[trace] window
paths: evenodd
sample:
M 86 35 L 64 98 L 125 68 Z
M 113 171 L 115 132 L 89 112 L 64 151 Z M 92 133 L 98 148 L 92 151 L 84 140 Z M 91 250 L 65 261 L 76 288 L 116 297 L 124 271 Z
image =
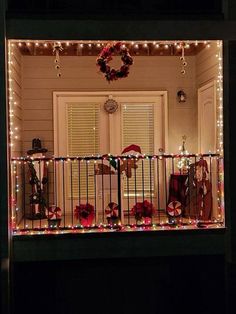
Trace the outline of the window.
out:
M 100 107 L 98 104 L 82 103 L 78 103 L 74 102 L 72 103 L 67 103 L 66 106 L 67 130 L 67 143 L 68 147 L 67 150 L 69 156 L 84 156 L 99 155 L 99 117 Z M 73 196 L 77 198 L 81 195 L 85 195 L 88 190 L 88 195 L 94 195 L 94 181 L 93 177 L 94 173 L 94 168 L 92 164 L 88 164 L 87 166 L 82 165 L 79 163 L 72 163 L 71 175 L 70 178 L 73 191 Z
M 136 144 L 140 146 L 142 153 L 146 153 L 148 155 L 153 155 L 154 153 L 154 108 L 154 103 L 134 103 L 130 104 L 128 103 L 126 104 L 122 104 L 122 144 L 123 148 L 128 146 L 131 144 Z M 128 194 L 131 196 L 137 195 L 138 196 L 143 194 L 146 195 L 150 193 L 154 194 L 154 186 L 153 177 L 154 171 L 153 162 L 148 160 L 147 161 L 139 161 L 138 166 L 134 174 L 129 181 L 125 180 L 124 195 L 127 196 Z M 152 176 L 146 175 L 148 172 Z M 161 131 L 157 128 L 156 132 Z

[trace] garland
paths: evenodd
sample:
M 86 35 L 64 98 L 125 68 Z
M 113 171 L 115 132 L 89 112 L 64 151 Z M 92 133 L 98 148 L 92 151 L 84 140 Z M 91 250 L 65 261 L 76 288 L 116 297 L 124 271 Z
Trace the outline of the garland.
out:
M 96 65 L 99 66 L 101 72 L 105 74 L 105 77 L 108 82 L 119 79 L 120 78 L 124 78 L 128 76 L 129 72 L 129 66 L 133 64 L 133 60 L 130 54 L 129 55 L 129 50 L 125 47 L 123 47 L 121 42 L 116 42 L 118 43 L 112 44 L 108 43 L 102 50 L 98 57 L 96 61 Z M 119 70 L 116 70 L 110 67 L 108 64 L 112 59 L 112 55 L 117 52 L 121 57 L 122 64 Z

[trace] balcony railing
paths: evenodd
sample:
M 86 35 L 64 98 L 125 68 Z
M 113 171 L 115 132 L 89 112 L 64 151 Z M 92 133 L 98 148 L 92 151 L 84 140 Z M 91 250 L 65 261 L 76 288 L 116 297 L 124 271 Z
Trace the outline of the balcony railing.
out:
M 224 226 L 224 211 L 223 158 L 217 154 L 208 154 L 164 155 L 94 156 L 80 157 L 38 158 L 14 158 L 11 162 L 11 201 L 12 229 L 14 234 L 54 233 L 79 232 L 95 232 L 145 230 L 151 230 L 209 228 L 218 228 Z

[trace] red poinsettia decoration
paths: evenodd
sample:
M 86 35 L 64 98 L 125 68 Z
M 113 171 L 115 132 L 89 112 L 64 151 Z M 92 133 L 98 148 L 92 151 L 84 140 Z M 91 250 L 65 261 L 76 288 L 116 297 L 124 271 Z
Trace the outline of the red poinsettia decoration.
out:
M 81 225 L 85 227 L 87 227 L 91 226 L 94 218 L 94 206 L 88 203 L 84 204 L 77 205 L 74 211 L 75 217 L 77 219 L 79 219 Z
M 122 78 L 127 77 L 129 73 L 129 66 L 133 64 L 133 60 L 130 54 L 129 55 L 129 50 L 120 42 L 118 42 L 114 44 L 109 43 L 103 48 L 96 61 L 96 63 L 99 67 L 101 72 L 105 74 L 105 77 L 108 82 Z M 112 55 L 116 54 L 114 53 L 118 53 L 121 57 L 122 64 L 120 68 L 121 69 L 116 70 L 110 67 L 108 64 L 112 59 Z
M 142 201 L 144 202 L 137 202 L 133 207 L 131 210 L 131 212 L 135 217 L 136 220 L 141 220 L 143 218 L 147 217 L 151 218 L 153 215 L 155 211 L 153 204 L 146 200 Z

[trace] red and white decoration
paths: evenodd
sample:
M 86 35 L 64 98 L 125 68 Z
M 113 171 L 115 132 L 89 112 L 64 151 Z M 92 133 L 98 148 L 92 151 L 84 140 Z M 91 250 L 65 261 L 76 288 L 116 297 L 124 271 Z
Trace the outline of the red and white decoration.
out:
M 177 217 L 181 215 L 182 211 L 182 204 L 178 201 L 173 201 L 169 203 L 167 207 L 167 212 L 169 216 L 173 217 Z
M 52 205 L 52 206 L 48 208 L 48 219 L 51 220 L 61 219 L 62 214 L 61 213 L 61 208 L 57 207 L 54 205 Z
M 105 209 L 106 217 L 109 218 L 118 218 L 119 213 L 119 209 L 118 204 L 117 204 L 114 202 L 110 202 L 106 208 Z

